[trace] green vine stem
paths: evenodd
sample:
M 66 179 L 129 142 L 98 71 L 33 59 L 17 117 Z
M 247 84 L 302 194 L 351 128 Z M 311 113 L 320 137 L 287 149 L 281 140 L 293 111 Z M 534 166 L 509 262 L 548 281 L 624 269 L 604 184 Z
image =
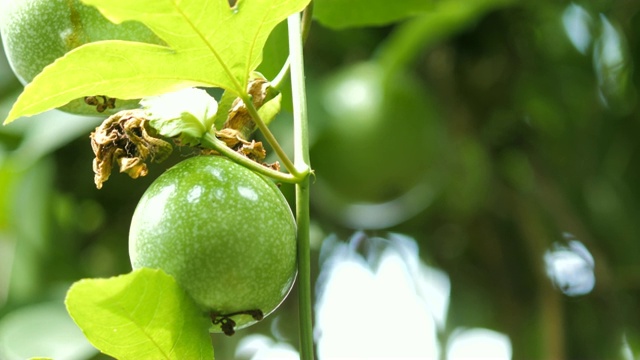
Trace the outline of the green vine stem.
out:
M 304 76 L 303 40 L 300 14 L 294 14 L 288 18 L 288 29 L 289 35 L 291 79 L 293 104 L 294 130 L 294 160 L 296 169 L 305 175 L 301 182 L 296 183 L 296 213 L 298 244 L 298 288 L 299 310 L 300 347 L 300 360 L 312 360 L 314 356 L 311 285 L 310 260 L 310 213 L 309 188 L 310 182 L 308 118 Z M 308 10 L 308 19 L 312 18 Z
M 302 26 L 301 30 L 302 42 L 305 43 L 310 31 L 312 21 L 313 7 L 313 0 L 303 12 L 302 17 Z M 286 61 L 282 68 L 275 78 L 271 82 L 271 86 L 276 89 L 280 90 L 288 76 L 290 71 L 291 56 L 289 56 Z
M 271 86 L 277 90 L 281 90 L 281 88 L 285 82 L 285 81 L 288 77 L 290 69 L 290 58 L 288 57 L 285 63 L 278 74 L 276 76 L 271 82 Z
M 309 151 L 308 119 L 304 78 L 304 62 L 302 45 L 310 26 L 311 18 L 311 5 L 304 11 L 303 22 L 301 26 L 300 14 L 294 14 L 288 18 L 290 55 L 286 65 L 287 71 L 281 71 L 278 77 L 282 82 L 290 68 L 293 103 L 294 131 L 294 163 L 289 159 L 259 115 L 248 95 L 241 98 L 260 130 L 279 157 L 290 174 L 279 172 L 261 165 L 228 148 L 225 143 L 218 139 L 212 133 L 206 133 L 201 140 L 203 145 L 219 152 L 234 161 L 264 175 L 279 181 L 296 184 L 296 211 L 298 250 L 298 286 L 300 337 L 300 360 L 314 360 L 314 353 L 312 312 L 310 242 L 310 197 L 309 190 L 311 173 Z
M 222 141 L 218 139 L 211 133 L 207 132 L 200 140 L 203 146 L 217 151 L 231 160 L 256 172 L 278 181 L 289 183 L 298 183 L 302 178 L 275 170 L 262 165 L 238 153 L 230 148 Z

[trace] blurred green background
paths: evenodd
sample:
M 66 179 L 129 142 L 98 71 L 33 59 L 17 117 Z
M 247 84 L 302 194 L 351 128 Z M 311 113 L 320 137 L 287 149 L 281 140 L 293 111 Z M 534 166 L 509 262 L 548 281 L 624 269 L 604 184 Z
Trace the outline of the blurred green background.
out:
M 322 256 L 346 244 L 374 270 L 378 264 L 369 257 L 380 253 L 373 244 L 363 253 L 362 243 L 403 236 L 413 240 L 420 261 L 448 277 L 446 322 L 436 327 L 440 358 L 446 358 L 447 339 L 459 328 L 485 328 L 507 336 L 513 359 L 640 359 L 640 181 L 640 121 L 637 90 L 640 78 L 635 68 L 640 62 L 640 2 L 604 0 L 584 2 L 546 1 L 447 1 L 438 1 L 430 10 L 383 25 L 356 27 L 327 22 L 320 5 L 305 48 L 313 166 L 316 171 L 312 199 L 314 277 L 319 277 L 316 297 L 322 297 L 328 264 Z M 37 355 L 68 359 L 104 358 L 86 344 L 67 319 L 61 302 L 70 283 L 85 277 L 106 277 L 128 272 L 127 237 L 130 219 L 138 199 L 155 176 L 190 153 L 179 148 L 168 162 L 152 166 L 149 176 L 135 181 L 115 173 L 100 191 L 94 187 L 89 133 L 102 121 L 53 111 L 0 128 L 0 358 L 22 358 L 25 349 L 43 347 Z M 297 346 L 295 290 L 273 317 L 232 337 L 213 336 L 217 359 L 252 358 L 237 351 L 243 339 L 261 334 L 274 342 Z M 0 114 L 6 115 L 22 88 L 0 55 Z M 272 77 L 285 58 L 282 26 L 273 35 L 262 72 Z M 410 328 L 387 328 L 385 323 L 395 310 L 392 305 L 374 314 L 382 339 L 411 338 Z M 286 111 L 273 124 L 274 131 L 290 148 L 291 118 Z M 345 345 L 361 335 L 355 327 Z M 282 189 L 291 200 L 293 190 L 284 184 Z

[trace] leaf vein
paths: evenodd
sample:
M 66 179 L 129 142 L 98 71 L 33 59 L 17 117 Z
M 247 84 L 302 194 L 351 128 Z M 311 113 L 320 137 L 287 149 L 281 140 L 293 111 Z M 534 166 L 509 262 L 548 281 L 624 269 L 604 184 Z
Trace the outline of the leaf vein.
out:
M 220 54 L 216 51 L 206 37 L 190 19 L 179 5 L 177 0 L 172 0 L 172 4 L 173 4 L 176 10 L 184 20 L 192 29 L 198 36 L 206 46 L 220 64 L 228 77 L 236 88 L 235 91 L 241 94 L 245 91 L 242 85 L 238 83 L 237 79 L 233 75 L 233 74 L 226 63 L 222 58 Z

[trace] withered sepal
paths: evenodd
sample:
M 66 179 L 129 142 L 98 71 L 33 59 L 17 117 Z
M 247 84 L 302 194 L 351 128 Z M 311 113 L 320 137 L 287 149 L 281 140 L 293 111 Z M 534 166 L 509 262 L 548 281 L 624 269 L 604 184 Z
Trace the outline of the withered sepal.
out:
M 248 110 L 246 105 L 240 98 L 236 98 L 228 112 L 228 116 L 223 126 L 223 130 L 228 129 L 237 130 L 242 139 L 248 139 L 253 131 L 256 129 L 256 125 Z M 271 85 L 265 78 L 255 78 L 250 81 L 247 87 L 247 92 L 251 97 L 253 105 L 257 110 L 274 96 L 274 91 L 271 87 Z
M 161 162 L 169 156 L 173 149 L 170 143 L 162 139 L 155 133 L 154 129 L 149 126 L 147 116 L 143 109 L 121 111 L 107 118 L 90 136 L 92 148 L 95 155 L 93 162 L 94 178 L 97 189 L 101 188 L 103 183 L 108 180 L 115 162 L 120 172 L 124 172 L 134 179 L 145 175 L 149 172 L 145 161 Z

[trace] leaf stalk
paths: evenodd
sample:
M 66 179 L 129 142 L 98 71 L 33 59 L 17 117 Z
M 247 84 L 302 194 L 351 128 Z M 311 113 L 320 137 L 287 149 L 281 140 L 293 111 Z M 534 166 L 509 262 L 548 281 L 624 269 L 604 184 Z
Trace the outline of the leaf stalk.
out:
M 295 179 L 302 179 L 305 174 L 305 169 L 298 170 L 279 143 L 259 114 L 251 99 L 248 95 L 243 95 L 241 98 L 259 130 L 265 138 L 265 139 L 276 153 L 278 157 L 282 162 L 283 165 Z

